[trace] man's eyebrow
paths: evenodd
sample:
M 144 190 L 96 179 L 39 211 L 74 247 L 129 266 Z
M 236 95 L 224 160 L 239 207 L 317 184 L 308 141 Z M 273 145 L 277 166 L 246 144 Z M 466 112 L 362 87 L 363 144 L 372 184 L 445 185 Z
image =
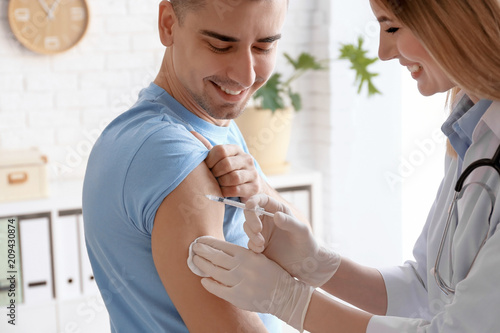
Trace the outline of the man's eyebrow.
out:
M 273 43 L 273 42 L 278 40 L 281 39 L 281 34 L 276 34 L 276 35 L 263 38 L 257 40 L 257 42 L 262 43 Z
M 207 30 L 202 30 L 201 29 L 200 34 L 213 38 L 217 39 L 224 42 L 236 42 L 240 41 L 239 39 L 234 37 L 221 34 L 213 31 Z M 257 40 L 257 42 L 262 43 L 271 43 L 281 38 L 281 34 L 277 34 L 275 35 L 263 38 Z
M 202 30 L 201 29 L 200 34 L 217 39 L 218 39 L 225 42 L 238 42 L 239 40 L 237 38 L 220 34 L 219 33 L 208 30 Z

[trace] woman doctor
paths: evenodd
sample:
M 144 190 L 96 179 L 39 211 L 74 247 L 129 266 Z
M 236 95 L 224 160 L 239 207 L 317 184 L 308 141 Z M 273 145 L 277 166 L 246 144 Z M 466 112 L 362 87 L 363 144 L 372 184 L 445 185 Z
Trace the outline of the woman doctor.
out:
M 379 55 L 382 60 L 396 59 L 411 72 L 420 92 L 427 96 L 438 92 L 453 91 L 453 111 L 442 128 L 452 146 L 445 159 L 445 174 L 424 228 L 414 247 L 414 261 L 408 261 L 403 266 L 380 270 L 362 266 L 318 245 L 308 228 L 292 216 L 288 208 L 264 195 L 257 195 L 247 200 L 246 209 L 261 207 L 275 214 L 274 218 L 259 215 L 254 211 L 246 211 L 245 230 L 249 237 L 248 249 L 208 237 L 197 238 L 192 247 L 194 264 L 208 277 L 202 279 L 203 286 L 210 292 L 245 310 L 272 313 L 301 331 L 324 332 L 500 332 L 500 232 L 495 232 L 500 218 L 500 175 L 492 166 L 478 166 L 467 176 L 458 196 L 454 197 L 457 180 L 473 162 L 486 158 L 491 159 L 500 144 L 500 0 L 369 0 L 381 28 Z M 358 308 L 347 306 L 315 290 L 316 286 Z

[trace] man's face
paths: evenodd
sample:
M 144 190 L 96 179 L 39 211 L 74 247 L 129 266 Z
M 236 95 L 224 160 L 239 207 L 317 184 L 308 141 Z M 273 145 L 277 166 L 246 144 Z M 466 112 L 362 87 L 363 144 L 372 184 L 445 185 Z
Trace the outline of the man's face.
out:
M 261 0 L 257 1 L 241 0 L 206 0 L 206 5 L 200 10 L 187 12 L 181 26 L 177 22 L 173 27 L 173 37 L 172 52 L 174 69 L 179 82 L 185 87 L 193 99 L 214 119 L 232 119 L 240 115 L 248 101 L 258 88 L 262 86 L 272 73 L 275 65 L 277 44 L 285 18 L 287 7 L 286 0 Z

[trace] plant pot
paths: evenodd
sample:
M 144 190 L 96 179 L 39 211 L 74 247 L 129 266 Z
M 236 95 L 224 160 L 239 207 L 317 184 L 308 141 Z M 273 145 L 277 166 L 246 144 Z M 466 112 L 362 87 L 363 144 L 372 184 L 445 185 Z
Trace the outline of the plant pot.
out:
M 276 110 L 274 113 L 270 110 L 266 110 L 249 107 L 244 113 L 235 120 L 248 146 L 250 153 L 257 161 L 265 174 L 275 174 L 286 173 L 289 169 L 289 164 L 286 159 L 290 141 L 292 122 L 294 114 L 294 110 L 290 108 Z

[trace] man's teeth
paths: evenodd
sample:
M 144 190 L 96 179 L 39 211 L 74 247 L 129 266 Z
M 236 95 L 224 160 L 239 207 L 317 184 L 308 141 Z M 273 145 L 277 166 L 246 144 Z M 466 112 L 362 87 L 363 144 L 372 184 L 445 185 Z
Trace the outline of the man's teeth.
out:
M 220 86 L 221 90 L 230 95 L 238 95 L 242 92 L 240 91 L 234 91 L 221 87 Z
M 412 73 L 414 73 L 419 71 L 423 68 L 421 67 L 423 66 L 416 64 L 415 65 L 407 66 L 408 70 Z

